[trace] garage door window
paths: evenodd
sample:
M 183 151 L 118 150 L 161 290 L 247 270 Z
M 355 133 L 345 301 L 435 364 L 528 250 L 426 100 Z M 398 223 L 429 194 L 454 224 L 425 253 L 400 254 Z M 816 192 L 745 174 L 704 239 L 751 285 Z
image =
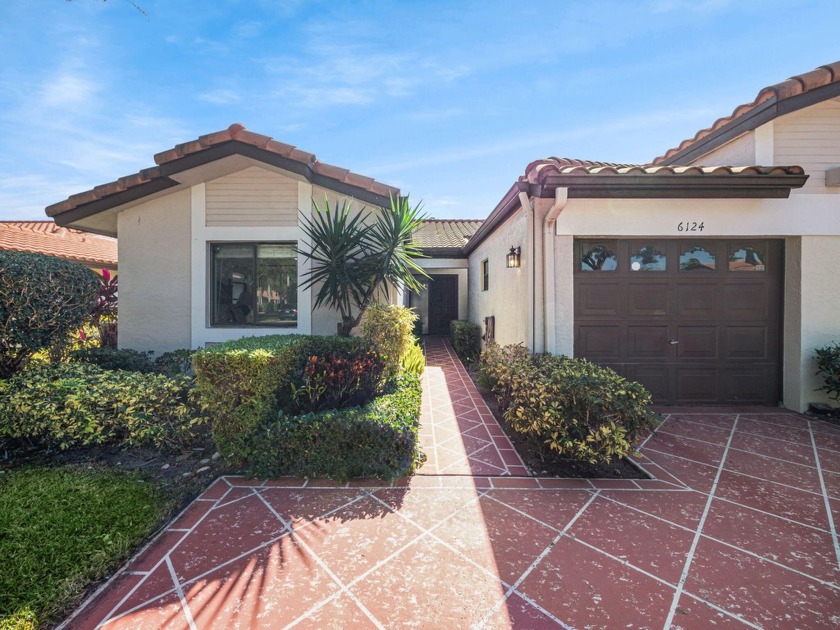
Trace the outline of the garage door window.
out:
M 680 272 L 693 272 L 714 271 L 716 267 L 716 258 L 713 252 L 704 246 L 691 244 L 693 245 L 682 245 L 680 248 Z
M 729 258 L 729 271 L 742 272 L 761 272 L 765 271 L 764 255 L 759 249 L 748 246 L 742 246 L 731 252 Z
M 615 271 L 617 268 L 618 260 L 614 248 L 607 244 L 600 243 L 582 242 L 579 249 L 580 255 L 580 271 Z
M 630 256 L 630 266 L 631 270 L 644 272 L 653 271 L 665 271 L 667 266 L 666 261 L 666 255 L 656 246 L 646 244 L 632 251 L 636 251 Z

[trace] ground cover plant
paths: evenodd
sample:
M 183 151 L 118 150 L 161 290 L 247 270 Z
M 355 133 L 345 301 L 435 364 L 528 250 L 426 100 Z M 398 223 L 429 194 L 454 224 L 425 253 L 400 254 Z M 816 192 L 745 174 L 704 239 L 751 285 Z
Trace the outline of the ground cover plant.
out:
M 656 416 L 651 407 L 651 395 L 640 384 L 624 379 L 613 371 L 585 360 L 544 354 L 531 355 L 521 345 L 501 347 L 490 343 L 483 353 L 479 369 L 479 382 L 493 391 L 497 398 L 504 421 L 513 430 L 524 437 L 528 447 L 544 456 L 558 456 L 567 460 L 603 464 L 630 456 L 639 437 L 656 426 Z
M 36 467 L 5 471 L 0 477 L 0 568 L 0 630 L 45 627 L 78 602 L 87 585 L 103 578 L 112 569 L 125 561 L 136 547 L 152 533 L 176 506 L 159 488 L 135 475 L 86 467 Z

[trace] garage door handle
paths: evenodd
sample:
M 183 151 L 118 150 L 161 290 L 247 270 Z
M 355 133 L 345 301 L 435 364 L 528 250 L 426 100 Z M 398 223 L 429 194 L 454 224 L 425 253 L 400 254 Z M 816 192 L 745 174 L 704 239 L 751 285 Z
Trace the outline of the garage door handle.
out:
M 675 339 L 671 339 L 673 340 L 669 340 L 669 344 L 672 345 L 678 345 L 679 343 L 679 341 Z

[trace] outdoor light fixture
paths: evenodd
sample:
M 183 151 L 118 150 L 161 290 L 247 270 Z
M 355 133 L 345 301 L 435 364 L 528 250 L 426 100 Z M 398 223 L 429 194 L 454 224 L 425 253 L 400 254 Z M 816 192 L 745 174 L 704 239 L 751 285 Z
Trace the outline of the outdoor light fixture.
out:
M 511 247 L 509 252 L 506 257 L 506 264 L 507 268 L 520 268 L 520 259 L 521 247 Z

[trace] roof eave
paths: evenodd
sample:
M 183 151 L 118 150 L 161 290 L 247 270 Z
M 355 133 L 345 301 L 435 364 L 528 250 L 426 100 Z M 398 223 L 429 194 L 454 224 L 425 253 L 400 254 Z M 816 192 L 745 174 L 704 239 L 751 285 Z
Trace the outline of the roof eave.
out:
M 689 164 L 730 141 L 774 119 L 840 95 L 840 82 L 836 82 L 813 89 L 798 95 L 779 100 L 775 97 L 769 99 L 749 111 L 676 152 L 656 159 L 653 163 L 659 165 Z

